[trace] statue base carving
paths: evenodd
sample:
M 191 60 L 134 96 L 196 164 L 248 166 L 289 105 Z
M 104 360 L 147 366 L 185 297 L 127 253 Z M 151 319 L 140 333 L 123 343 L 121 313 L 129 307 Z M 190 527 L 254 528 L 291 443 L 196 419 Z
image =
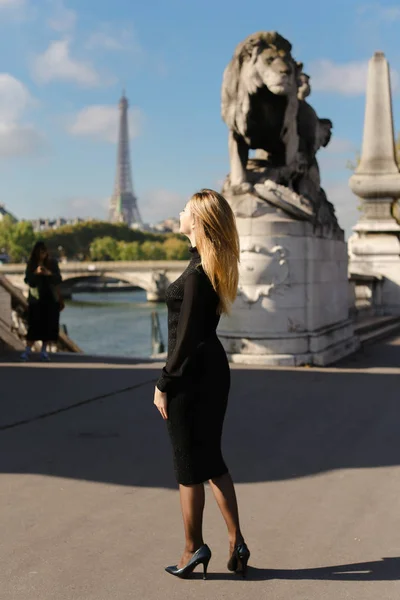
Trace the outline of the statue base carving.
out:
M 306 217 L 300 221 L 298 211 L 307 211 L 307 205 L 295 193 L 288 190 L 285 199 L 289 198 L 294 209 L 285 210 L 264 200 L 254 193 L 228 194 L 225 188 L 224 193 L 235 213 L 240 237 L 241 253 L 239 292 L 229 317 L 222 317 L 219 329 L 219 336 L 231 361 L 248 364 L 297 366 L 304 364 L 327 365 L 355 351 L 358 345 L 349 316 L 347 247 L 341 229 L 312 223 Z M 266 186 L 269 194 L 274 188 L 273 184 Z
M 322 227 L 324 234 L 328 231 L 338 239 L 344 240 L 344 233 L 338 224 L 333 205 L 329 202 L 323 189 L 307 174 L 295 176 L 293 169 L 289 167 L 273 167 L 267 159 L 248 159 L 246 171 L 246 183 L 236 187 L 231 185 L 229 175 L 226 179 L 223 186 L 222 193 L 230 202 L 232 207 L 238 208 L 238 216 L 250 217 L 252 213 L 248 203 L 253 198 L 262 202 L 260 206 L 268 204 L 274 209 L 280 209 L 295 219 L 310 221 L 316 227 Z

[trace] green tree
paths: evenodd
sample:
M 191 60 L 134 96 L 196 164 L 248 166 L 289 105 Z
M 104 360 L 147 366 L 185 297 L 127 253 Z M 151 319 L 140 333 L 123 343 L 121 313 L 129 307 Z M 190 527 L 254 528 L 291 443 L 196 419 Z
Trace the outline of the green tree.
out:
M 4 249 L 9 255 L 12 262 L 17 262 L 26 261 L 30 254 L 33 246 L 36 240 L 35 234 L 33 230 L 32 224 L 26 221 L 14 222 L 10 217 L 5 217 L 0 223 L 0 250 Z
M 90 247 L 93 241 L 97 238 L 110 237 L 114 239 L 118 242 L 137 242 L 141 243 L 147 241 L 158 242 L 162 242 L 167 238 L 166 234 L 155 234 L 131 229 L 125 224 L 116 224 L 100 221 L 88 221 L 74 225 L 67 225 L 54 230 L 43 232 L 41 236 L 45 241 L 51 253 L 57 256 L 58 249 L 61 245 L 65 254 L 69 259 L 79 258 L 88 259 L 90 256 Z
M 118 242 L 113 238 L 109 236 L 100 238 L 96 238 L 90 245 L 90 258 L 95 261 L 119 260 L 119 251 Z
M 165 260 L 166 254 L 162 243 L 157 241 L 151 242 L 153 241 L 145 241 L 141 246 L 142 255 L 144 260 Z
M 0 221 L 0 251 L 4 251 L 7 252 L 9 247 L 11 230 L 14 224 L 10 217 L 6 216 L 5 218 Z
M 189 257 L 188 242 L 174 237 L 171 237 L 165 240 L 163 244 L 166 257 L 167 260 L 187 260 Z
M 126 261 L 134 261 L 141 260 L 143 256 L 140 243 L 136 241 L 132 242 L 118 242 L 118 246 L 119 260 Z
M 33 228 L 32 224 L 26 221 L 21 221 L 14 224 L 10 244 L 10 253 L 14 261 L 18 262 L 27 260 L 36 241 L 36 237 Z

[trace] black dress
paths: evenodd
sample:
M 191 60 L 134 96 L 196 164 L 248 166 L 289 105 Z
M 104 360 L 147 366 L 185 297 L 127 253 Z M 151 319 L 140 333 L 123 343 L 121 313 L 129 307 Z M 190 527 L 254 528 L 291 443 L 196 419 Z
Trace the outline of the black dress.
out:
M 166 299 L 168 310 L 168 355 L 167 362 L 157 383 L 157 387 L 162 391 L 167 393 L 168 429 L 173 449 L 175 475 L 179 484 L 191 485 L 203 482 L 228 472 L 221 451 L 221 438 L 230 385 L 230 373 L 229 364 L 223 347 L 216 334 L 219 317 L 217 310 L 219 299 L 201 265 L 201 259 L 196 248 L 191 248 L 192 257 L 188 266 L 179 278 L 167 288 Z

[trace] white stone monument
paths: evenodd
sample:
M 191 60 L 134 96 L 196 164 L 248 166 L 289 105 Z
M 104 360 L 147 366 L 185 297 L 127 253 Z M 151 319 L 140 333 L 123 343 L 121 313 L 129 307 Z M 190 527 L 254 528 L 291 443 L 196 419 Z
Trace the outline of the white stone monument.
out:
M 329 143 L 332 124 L 328 119 L 320 119 L 305 99 L 310 93 L 309 77 L 302 72 L 302 64 L 293 61 L 290 43 L 276 32 L 262 32 L 248 37 L 238 47 L 224 74 L 222 89 L 222 115 L 229 128 L 230 174 L 226 180 L 222 191 L 234 210 L 240 235 L 241 255 L 239 293 L 230 316 L 222 319 L 218 333 L 231 360 L 247 364 L 279 365 L 330 364 L 358 348 L 349 314 L 347 248 L 333 209 L 321 187 L 316 151 Z M 256 150 L 255 157 L 249 158 L 249 149 Z
M 354 174 L 350 179 L 350 186 L 353 192 L 362 199 L 362 211 L 359 221 L 353 229 L 354 233 L 349 239 L 349 272 L 371 275 L 383 275 L 381 306 L 382 312 L 388 315 L 400 315 L 400 226 L 395 217 L 398 206 L 397 201 L 400 196 L 400 173 L 395 157 L 395 151 L 389 66 L 383 52 L 376 52 L 369 63 L 363 140 L 361 160 Z

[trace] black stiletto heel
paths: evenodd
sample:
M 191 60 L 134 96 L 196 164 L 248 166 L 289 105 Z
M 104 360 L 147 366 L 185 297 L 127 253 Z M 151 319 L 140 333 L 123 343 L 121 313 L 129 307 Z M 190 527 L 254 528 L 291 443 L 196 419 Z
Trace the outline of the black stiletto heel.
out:
M 236 572 L 238 574 L 242 574 L 242 577 L 245 578 L 247 571 L 248 561 L 250 557 L 250 552 L 246 544 L 243 542 L 235 547 L 229 560 L 227 566 L 228 570 Z
M 206 560 L 204 560 L 203 565 L 203 579 L 206 580 L 207 578 L 207 570 L 209 562 L 210 559 Z
M 198 549 L 186 565 L 179 570 L 176 565 L 167 567 L 165 569 L 167 572 L 180 578 L 186 578 L 191 575 L 194 570 L 199 564 L 203 564 L 203 580 L 207 579 L 207 570 L 209 562 L 211 558 L 211 551 L 209 547 L 205 544 Z

